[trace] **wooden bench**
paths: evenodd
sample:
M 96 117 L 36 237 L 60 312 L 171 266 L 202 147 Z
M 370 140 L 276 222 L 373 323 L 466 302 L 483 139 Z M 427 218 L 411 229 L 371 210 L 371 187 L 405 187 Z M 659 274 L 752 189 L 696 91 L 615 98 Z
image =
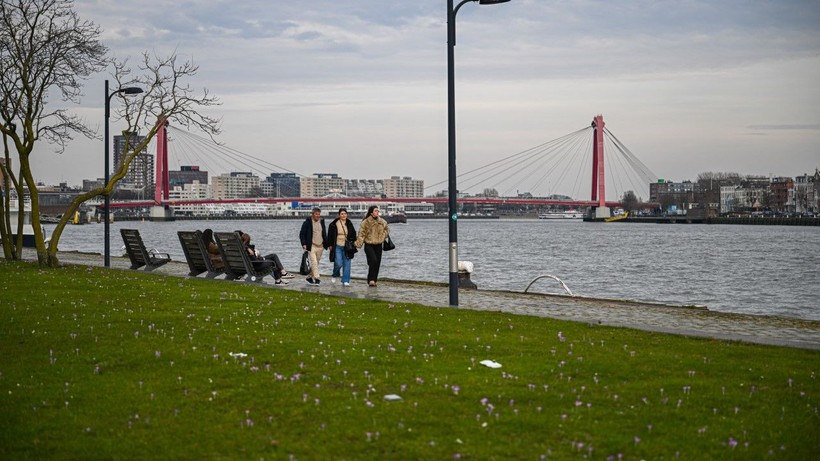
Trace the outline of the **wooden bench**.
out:
M 230 233 L 219 232 L 214 233 L 225 267 L 225 271 L 228 279 L 237 279 L 245 276 L 245 281 L 261 281 L 263 277 L 272 273 L 274 269 L 272 264 L 254 266 L 242 242 L 239 234 L 235 232 Z
M 130 269 L 136 269 L 145 266 L 147 272 L 168 263 L 171 259 L 167 253 L 160 253 L 153 249 L 149 250 L 146 249 L 138 230 L 132 229 L 121 229 L 121 234 L 125 244 L 125 248 L 131 262 Z
M 206 278 L 214 278 L 225 273 L 224 268 L 215 268 L 203 240 L 201 231 L 178 231 L 178 236 L 183 249 L 184 254 L 190 270 L 188 275 L 194 277 L 202 273 L 206 273 Z

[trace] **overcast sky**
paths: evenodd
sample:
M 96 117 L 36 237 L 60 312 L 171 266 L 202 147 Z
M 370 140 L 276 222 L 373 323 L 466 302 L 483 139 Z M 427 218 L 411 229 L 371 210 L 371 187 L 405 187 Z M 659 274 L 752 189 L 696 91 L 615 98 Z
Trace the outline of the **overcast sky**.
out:
M 820 1 L 593 1 L 514 0 L 500 5 L 467 4 L 459 11 L 456 71 L 458 170 L 463 172 L 587 127 L 595 114 L 603 114 L 607 127 L 657 176 L 681 182 L 705 171 L 791 176 L 814 172 L 820 162 Z M 210 113 L 223 119 L 220 139 L 226 146 L 302 174 L 331 171 L 347 178 L 382 178 L 399 175 L 423 179 L 430 184 L 447 179 L 446 0 L 324 0 L 162 1 L 76 0 L 79 15 L 102 26 L 104 41 L 115 57 L 137 60 L 144 49 L 165 56 L 172 52 L 201 66 L 193 85 L 207 88 L 223 102 Z M 77 140 L 60 156 L 41 144 L 32 162 L 38 181 L 80 184 L 83 178 L 102 177 L 102 143 Z M 104 73 L 88 82 L 79 113 L 102 132 Z

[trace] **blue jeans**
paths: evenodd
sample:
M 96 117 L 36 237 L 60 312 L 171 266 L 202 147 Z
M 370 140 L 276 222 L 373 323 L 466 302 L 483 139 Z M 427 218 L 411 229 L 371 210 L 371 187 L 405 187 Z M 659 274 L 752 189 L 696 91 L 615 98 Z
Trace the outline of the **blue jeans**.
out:
M 343 245 L 335 245 L 334 247 L 335 257 L 334 266 L 332 274 L 333 277 L 339 277 L 341 271 L 341 281 L 344 283 L 349 283 L 351 279 L 351 260 L 346 256 Z

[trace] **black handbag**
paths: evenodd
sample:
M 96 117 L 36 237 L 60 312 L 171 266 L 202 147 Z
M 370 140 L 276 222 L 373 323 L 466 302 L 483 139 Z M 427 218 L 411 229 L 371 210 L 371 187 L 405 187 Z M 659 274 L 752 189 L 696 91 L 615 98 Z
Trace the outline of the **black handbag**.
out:
M 355 246 L 353 241 L 351 240 L 346 240 L 344 244 L 344 248 L 345 254 L 346 255 L 348 259 L 353 259 L 355 254 L 359 251 L 358 250 Z
M 309 275 L 311 271 L 310 259 L 309 255 L 309 251 L 305 250 L 302 257 L 299 274 L 304 275 Z
M 395 245 L 391 237 L 388 235 L 385 239 L 382 245 L 383 251 L 390 251 L 394 249 L 395 249 Z

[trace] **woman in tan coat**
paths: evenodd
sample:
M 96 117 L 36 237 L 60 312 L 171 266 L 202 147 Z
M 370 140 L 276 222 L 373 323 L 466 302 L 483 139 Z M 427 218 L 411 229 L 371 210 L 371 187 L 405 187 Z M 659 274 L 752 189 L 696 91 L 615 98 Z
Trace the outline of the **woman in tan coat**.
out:
M 376 206 L 370 206 L 367 213 L 360 226 L 357 239 L 355 245 L 358 248 L 364 247 L 368 265 L 368 273 L 367 278 L 369 286 L 374 287 L 377 285 L 383 249 L 382 245 L 389 234 L 389 225 L 380 215 L 380 209 Z

